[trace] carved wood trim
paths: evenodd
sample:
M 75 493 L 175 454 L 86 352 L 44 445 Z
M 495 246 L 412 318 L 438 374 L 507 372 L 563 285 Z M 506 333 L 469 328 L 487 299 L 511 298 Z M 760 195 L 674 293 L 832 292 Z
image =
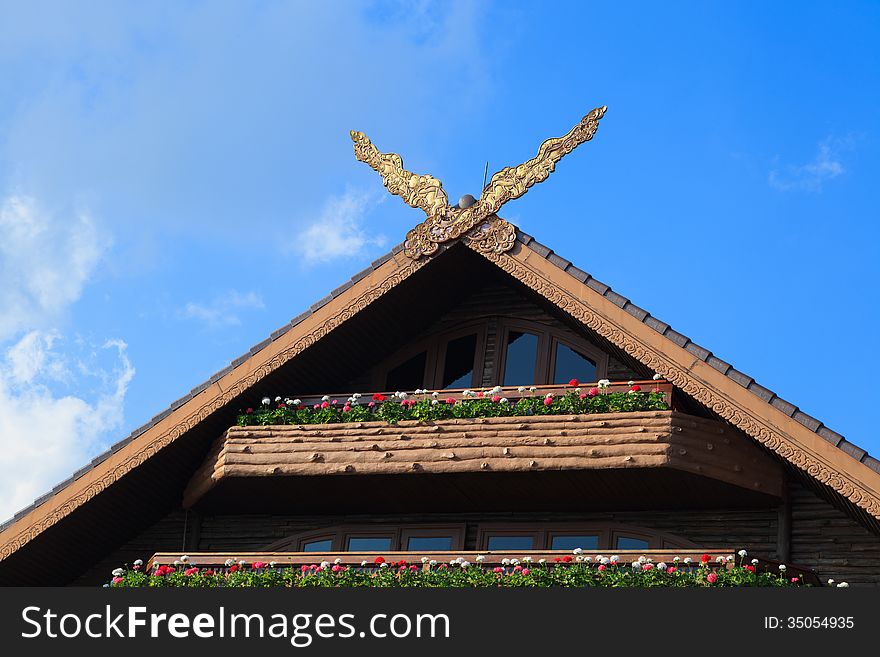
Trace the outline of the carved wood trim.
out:
M 880 518 L 880 497 L 858 479 L 767 419 L 751 411 L 743 402 L 697 374 L 693 355 L 686 362 L 677 360 L 667 353 L 679 348 L 671 343 L 670 349 L 663 351 L 642 340 L 626 327 L 628 315 L 618 322 L 599 312 L 575 294 L 553 281 L 537 268 L 525 262 L 524 247 L 519 246 L 506 254 L 471 248 L 512 276 L 553 303 L 578 321 L 663 377 L 714 412 L 817 480 L 825 484 L 876 518 Z M 594 291 L 583 285 L 585 293 L 601 297 Z M 602 296 L 601 301 L 607 304 L 612 303 Z M 743 389 L 741 394 L 752 396 L 747 390 Z M 644 327 L 635 317 L 631 320 Z M 767 406 L 771 413 L 779 412 Z
M 433 259 L 429 258 L 414 259 L 397 257 L 374 270 L 378 272 L 388 268 L 387 275 L 365 290 L 364 285 L 370 285 L 370 278 L 364 279 L 363 285 L 357 284 L 344 294 L 352 299 L 334 313 L 332 302 L 314 313 L 313 317 L 330 314 L 308 333 L 298 335 L 296 327 L 276 342 L 289 344 L 271 355 L 274 350 L 267 348 L 244 362 L 206 391 L 218 390 L 217 394 L 205 396 L 198 395 L 108 459 L 83 476 L 83 481 L 94 479 L 83 488 L 75 482 L 11 525 L 2 534 L 11 536 L 0 545 L 0 561 L 4 560 L 42 533 L 192 429 L 205 419 L 375 301 Z M 34 513 L 40 515 L 29 522 L 28 517 Z M 312 324 L 307 317 L 303 324 Z M 23 529 L 18 528 L 28 522 Z

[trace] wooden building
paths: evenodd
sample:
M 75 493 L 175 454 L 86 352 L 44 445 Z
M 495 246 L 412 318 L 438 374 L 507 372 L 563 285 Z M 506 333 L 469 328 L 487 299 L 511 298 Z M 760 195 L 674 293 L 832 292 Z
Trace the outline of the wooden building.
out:
M 552 555 L 579 546 L 588 551 L 634 551 L 659 555 L 747 550 L 749 554 L 815 571 L 817 581 L 846 580 L 852 585 L 880 584 L 880 461 L 544 246 L 492 215 L 470 232 L 436 245 L 435 251 L 414 258 L 402 244 L 339 287 L 0 527 L 0 583 L 7 585 L 100 584 L 115 567 L 159 553 L 189 555 L 201 564 L 262 553 L 319 555 L 406 552 L 410 555 L 513 554 L 529 549 Z M 571 379 L 656 384 L 668 394 L 672 410 L 569 416 L 508 417 L 397 423 L 367 422 L 298 426 L 235 426 L 238 413 L 266 397 L 298 397 L 308 404 L 326 394 L 342 399 L 354 392 L 444 390 L 443 397 L 499 386 L 513 396 L 521 385 L 554 391 Z M 498 228 L 515 236 L 501 245 L 477 239 Z

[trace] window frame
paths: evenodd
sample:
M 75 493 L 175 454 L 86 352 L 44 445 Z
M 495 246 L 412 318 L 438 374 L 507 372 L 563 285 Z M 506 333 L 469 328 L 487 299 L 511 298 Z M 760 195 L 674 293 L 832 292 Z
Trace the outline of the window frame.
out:
M 503 523 L 490 522 L 478 524 L 476 550 L 488 551 L 488 540 L 490 536 L 507 535 L 514 536 L 534 534 L 533 550 L 551 550 L 552 536 L 581 535 L 598 536 L 598 549 L 603 551 L 616 550 L 616 538 L 622 535 L 628 538 L 635 538 L 649 541 L 646 550 L 667 549 L 695 549 L 699 547 L 688 540 L 670 534 L 641 526 L 604 522 L 583 522 Z M 503 553 L 509 550 L 495 550 Z

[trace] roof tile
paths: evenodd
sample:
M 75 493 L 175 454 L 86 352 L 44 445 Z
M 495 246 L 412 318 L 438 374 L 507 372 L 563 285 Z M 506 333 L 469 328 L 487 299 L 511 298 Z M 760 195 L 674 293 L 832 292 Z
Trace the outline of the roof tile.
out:
M 727 377 L 731 379 L 747 389 L 754 380 L 753 378 L 739 371 L 732 367 L 727 373 Z
M 710 355 L 707 359 L 707 363 L 715 369 L 725 375 L 732 367 L 730 364 L 714 355 Z
M 601 295 L 604 295 L 610 288 L 608 286 L 593 278 L 589 278 L 586 282 L 586 285 Z
M 392 255 L 396 255 L 401 252 L 405 249 L 405 242 L 401 242 L 395 246 L 391 249 L 391 253 Z
M 516 240 L 525 245 L 529 245 L 535 239 L 530 235 L 522 231 L 518 230 Z
M 233 370 L 235 366 L 230 364 L 214 374 L 209 380 L 209 384 L 212 384 L 219 380 L 225 376 Z
M 797 411 L 797 407 L 789 402 L 779 397 L 775 397 L 770 403 L 771 405 L 779 410 L 785 414 L 791 416 Z
M 628 303 L 624 306 L 624 310 L 638 319 L 643 322 L 648 317 L 648 313 L 643 309 L 630 302 L 626 302 Z
M 880 473 L 880 461 L 873 457 L 868 455 L 861 460 L 864 464 L 876 472 Z
M 840 442 L 844 440 L 844 437 L 840 434 L 832 430 L 825 426 L 823 426 L 818 429 L 817 434 L 824 439 L 829 442 L 836 446 L 840 444 Z
M 565 271 L 582 283 L 587 281 L 586 280 L 590 277 L 587 273 L 575 266 L 570 264 Z
M 657 332 L 663 334 L 669 327 L 669 325 L 650 315 L 643 320 L 645 324 Z
M 371 265 L 375 270 L 380 267 L 392 258 L 392 254 L 390 252 L 377 259 L 372 262 Z
M 315 312 L 326 305 L 334 298 L 330 295 L 326 295 L 326 296 L 320 299 L 309 307 L 310 312 Z
M 289 322 L 292 327 L 297 325 L 301 322 L 308 317 L 312 315 L 312 312 L 307 310 L 301 313 L 295 317 Z
M 572 263 L 556 254 L 551 252 L 547 257 L 548 261 L 560 269 L 565 270 Z
M 531 241 L 528 246 L 532 251 L 533 251 L 542 257 L 547 258 L 552 252 L 552 250 L 535 240 Z
M 799 410 L 793 414 L 792 418 L 800 423 L 812 431 L 816 432 L 822 423 L 815 418 Z
M 352 287 L 355 284 L 350 280 L 345 283 L 331 291 L 330 296 L 334 298 L 338 297 L 341 294 Z
M 686 346 L 686 350 L 697 356 L 700 360 L 704 361 L 711 355 L 710 351 L 690 341 Z
M 287 325 L 283 326 L 270 334 L 270 339 L 274 341 L 278 339 L 284 335 L 289 332 L 292 326 L 289 322 Z
M 619 294 L 615 292 L 609 288 L 609 289 L 604 296 L 617 306 L 624 308 L 629 301 L 628 299 Z
M 672 327 L 668 327 L 664 334 L 668 338 L 683 349 L 690 340 L 685 336 L 670 328 Z
M 867 455 L 867 452 L 863 449 L 844 439 L 837 447 L 857 460 L 860 460 Z
M 231 363 L 231 368 L 236 368 L 242 364 L 249 359 L 251 355 L 250 353 L 246 353 L 233 360 Z
M 374 271 L 372 267 L 368 267 L 353 275 L 350 279 L 353 285 L 369 275 Z
M 760 385 L 753 381 L 748 388 L 748 390 L 760 398 L 769 403 L 775 396 L 775 393 L 765 387 Z
M 205 390 L 210 386 L 210 381 L 205 381 L 191 390 L 190 393 L 192 396 L 196 396 Z

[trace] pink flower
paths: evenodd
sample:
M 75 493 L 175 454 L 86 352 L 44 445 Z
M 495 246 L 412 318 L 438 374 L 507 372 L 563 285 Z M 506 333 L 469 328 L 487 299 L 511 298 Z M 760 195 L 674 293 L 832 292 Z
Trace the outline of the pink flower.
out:
M 328 408 L 330 404 L 326 401 L 325 401 L 320 404 L 321 408 L 324 409 Z
M 642 570 L 645 571 L 649 571 L 653 569 L 653 564 L 649 563 L 646 563 L 642 565 Z
M 523 568 L 522 571 L 522 575 L 529 575 L 530 571 L 530 569 L 528 568 Z
M 579 395 L 580 399 L 584 399 L 587 398 L 587 394 L 586 393 L 582 393 Z
M 600 564 L 597 569 L 599 572 L 606 570 L 606 566 L 604 564 Z
M 513 568 L 514 572 L 520 572 L 523 570 L 521 566 L 519 565 L 518 565 Z
M 588 394 L 591 397 L 598 396 L 599 392 L 598 388 L 594 387 L 593 387 L 589 389 Z
M 313 409 L 317 410 L 320 409 L 320 405 L 321 404 L 317 403 L 315 405 L 314 403 Z
M 497 574 L 503 574 L 504 570 L 502 567 L 496 567 L 492 570 Z
M 794 577 L 792 578 L 791 579 L 791 583 L 798 583 L 800 578 Z
M 302 573 L 307 573 L 309 569 L 309 566 L 304 564 L 304 565 L 301 566 L 301 569 Z
M 350 412 L 351 408 L 347 403 L 343 408 L 342 411 L 345 413 Z
M 368 406 L 369 408 L 373 408 L 375 406 L 375 402 L 371 401 L 368 404 Z
M 252 414 L 253 412 L 253 408 L 247 408 L 246 411 L 247 414 Z
M 252 568 L 257 569 L 265 568 L 268 564 L 265 562 L 257 561 L 252 564 Z
M 112 583 L 114 584 L 118 584 L 124 581 L 122 577 L 113 577 L 112 579 Z
M 636 392 L 641 391 L 641 387 L 637 384 L 635 384 L 631 386 L 630 390 Z
M 333 399 L 331 403 L 333 404 L 331 405 L 336 405 L 338 404 L 338 400 L 337 399 Z
M 717 580 L 717 576 L 715 573 L 711 573 L 707 576 L 707 580 L 710 584 L 714 584 Z
M 676 570 L 676 568 L 672 566 L 669 566 L 666 571 L 668 573 L 666 574 L 671 574 L 675 572 Z
M 419 567 L 414 564 L 410 566 L 410 570 L 413 571 L 418 571 Z
M 476 393 L 476 396 L 479 398 L 483 398 L 484 396 L 484 392 L 482 391 L 480 391 Z
M 337 573 L 344 570 L 344 568 L 338 564 L 336 564 L 331 567 L 332 572 Z
M 185 576 L 192 576 L 197 574 L 199 569 L 196 567 L 192 567 L 185 570 L 184 573 Z
M 552 405 L 553 401 L 553 398 L 548 396 L 543 401 L 543 402 L 545 406 L 549 406 Z
M 501 398 L 499 395 L 495 395 L 492 397 L 492 401 L 495 403 L 496 403 L 500 402 Z

